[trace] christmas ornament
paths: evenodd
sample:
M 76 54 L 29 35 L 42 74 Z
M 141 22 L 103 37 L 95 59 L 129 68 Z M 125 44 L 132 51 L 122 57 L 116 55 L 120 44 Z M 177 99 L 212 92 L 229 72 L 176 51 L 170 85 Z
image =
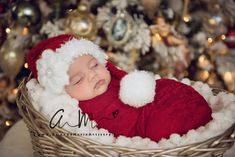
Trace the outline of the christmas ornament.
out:
M 97 24 L 98 28 L 99 28 L 105 32 L 108 40 L 108 44 L 120 50 L 120 51 L 130 53 L 133 49 L 137 49 L 143 54 L 147 53 L 149 50 L 151 42 L 150 32 L 148 26 L 141 15 L 137 16 L 134 14 L 133 18 L 127 10 L 127 7 L 130 6 L 139 5 L 139 1 L 135 0 L 129 1 L 125 0 L 121 1 L 117 0 L 112 0 L 104 6 L 98 9 L 97 22 Z M 138 7 L 137 10 L 140 9 L 142 7 Z
M 132 34 L 133 26 L 133 21 L 129 14 L 128 14 L 124 11 L 118 10 L 118 12 L 115 17 L 114 16 L 111 20 L 111 26 L 107 33 L 108 39 L 109 42 L 115 47 L 121 46 L 122 45 L 127 42 L 130 37 L 131 32 Z
M 168 70 L 163 70 L 164 72 L 163 73 L 167 72 L 171 72 L 173 71 L 167 69 L 172 68 L 174 69 L 173 73 L 177 78 L 181 78 L 184 74 L 183 74 L 185 69 L 187 68 L 189 60 L 189 51 L 187 47 L 187 41 L 181 36 L 180 36 L 174 32 L 170 24 L 166 23 L 165 19 L 161 16 L 155 18 L 155 20 L 156 24 L 151 26 L 150 27 L 152 34 L 152 46 L 155 52 L 158 56 L 160 58 L 160 67 L 161 67 Z
M 39 23 L 41 18 L 41 14 L 40 10 L 36 4 L 31 1 L 22 1 L 18 3 L 12 8 L 12 14 L 13 18 L 16 22 L 17 24 L 25 26 L 29 26 L 34 25 Z
M 76 10 L 72 11 L 68 16 L 66 19 L 65 24 L 65 32 L 76 35 L 88 38 L 90 38 L 90 39 L 96 35 L 97 30 L 95 22 L 95 17 L 90 13 L 89 12 L 87 7 L 85 4 L 81 3 Z
M 8 40 L 7 39 L 1 48 L 0 53 L 0 65 L 2 69 L 6 74 L 7 76 L 11 78 L 11 80 L 14 80 L 15 77 L 19 72 L 24 62 L 24 57 L 25 55 L 23 49 L 19 47 L 15 47 L 14 45 L 14 41 Z

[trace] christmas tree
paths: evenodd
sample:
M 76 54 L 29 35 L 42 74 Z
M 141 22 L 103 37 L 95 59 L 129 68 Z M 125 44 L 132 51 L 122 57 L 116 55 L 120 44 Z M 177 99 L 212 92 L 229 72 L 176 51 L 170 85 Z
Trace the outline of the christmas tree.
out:
M 198 0 L 194 1 L 186 0 L 177 0 L 173 1 L 167 0 L 101 0 L 97 1 L 93 0 L 85 1 L 69 0 L 65 1 L 55 0 L 52 1 L 46 0 L 35 1 L 31 0 L 4 0 L 0 2 L 0 15 L 1 19 L 0 24 L 0 121 L 1 129 L 0 136 L 4 134 L 9 127 L 19 118 L 15 101 L 17 92 L 17 87 L 23 78 L 27 78 L 31 72 L 27 69 L 27 64 L 25 58 L 29 49 L 36 43 L 45 38 L 65 33 L 73 34 L 85 38 L 89 39 L 100 45 L 106 52 L 110 60 L 114 62 L 117 66 L 127 71 L 131 71 L 137 69 L 149 70 L 164 77 L 175 77 L 179 79 L 187 77 L 195 81 L 202 81 L 207 83 L 212 87 L 225 89 L 231 92 L 235 92 L 235 53 L 234 49 L 235 45 L 235 29 L 234 25 L 235 15 L 235 2 L 232 0 L 215 0 L 211 1 L 207 0 Z

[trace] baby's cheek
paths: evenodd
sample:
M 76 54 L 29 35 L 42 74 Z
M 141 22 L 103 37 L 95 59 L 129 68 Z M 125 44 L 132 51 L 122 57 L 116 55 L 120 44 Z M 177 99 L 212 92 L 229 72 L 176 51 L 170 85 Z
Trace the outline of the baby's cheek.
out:
M 78 100 L 88 100 L 94 97 L 94 92 L 90 86 L 88 85 L 82 85 L 84 86 L 79 86 L 76 91 L 76 95 Z

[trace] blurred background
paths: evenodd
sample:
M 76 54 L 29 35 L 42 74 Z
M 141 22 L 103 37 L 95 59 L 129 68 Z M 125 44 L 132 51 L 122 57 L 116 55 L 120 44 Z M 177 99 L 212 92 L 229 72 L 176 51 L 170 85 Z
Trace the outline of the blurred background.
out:
M 6 132 L 20 117 L 18 113 L 16 103 L 17 87 L 22 79 L 29 76 L 30 72 L 26 60 L 27 54 L 31 47 L 43 39 L 65 33 L 73 34 L 82 37 L 87 38 L 100 45 L 106 52 L 110 60 L 119 67 L 127 71 L 131 71 L 135 69 L 151 71 L 164 77 L 174 77 L 180 80 L 186 77 L 192 80 L 206 82 L 212 87 L 224 89 L 234 93 L 235 91 L 235 4 L 234 0 L 83 0 L 0 0 L 0 141 Z

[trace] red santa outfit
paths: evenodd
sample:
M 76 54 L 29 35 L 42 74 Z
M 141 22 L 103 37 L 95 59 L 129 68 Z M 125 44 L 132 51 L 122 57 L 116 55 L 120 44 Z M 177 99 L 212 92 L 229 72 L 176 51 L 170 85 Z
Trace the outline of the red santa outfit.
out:
M 113 133 L 116 137 L 119 135 L 124 135 L 128 137 L 138 136 L 147 137 L 155 141 L 158 141 L 162 138 L 168 138 L 173 133 L 184 134 L 191 129 L 195 129 L 207 123 L 211 120 L 211 110 L 204 98 L 191 87 L 176 81 L 168 79 L 162 79 L 156 80 L 155 96 L 153 101 L 137 108 L 128 104 L 122 103 L 120 96 L 120 81 L 128 74 L 123 71 L 118 69 L 109 62 L 108 61 L 107 66 L 111 74 L 111 81 L 106 92 L 105 93 L 90 100 L 84 101 L 80 101 L 79 105 L 82 110 L 89 115 L 89 118 L 96 121 L 99 128 L 104 128 Z M 134 96 L 133 99 L 137 99 Z
M 137 136 L 146 137 L 158 142 L 161 138 L 168 138 L 173 133 L 184 134 L 188 131 L 199 127 L 208 123 L 212 119 L 211 115 L 212 111 L 205 99 L 191 87 L 176 81 L 168 79 L 163 79 L 155 80 L 154 75 L 144 71 L 135 71 L 128 74 L 124 71 L 117 68 L 109 62 L 103 62 L 107 67 L 111 75 L 111 81 L 106 92 L 90 100 L 82 101 L 79 102 L 79 106 L 83 112 L 87 113 L 90 119 L 96 121 L 98 128 L 105 128 L 116 136 L 123 135 L 129 137 Z M 92 55 L 100 61 L 101 63 L 103 60 L 99 58 L 100 49 L 99 49 L 92 43 L 87 41 L 83 43 L 74 43 L 82 47 L 89 46 L 89 49 L 76 49 L 70 42 L 71 38 L 79 42 L 82 39 L 76 39 L 72 36 L 68 35 L 61 35 L 56 37 L 47 39 L 44 43 L 41 42 L 32 49 L 28 56 L 29 67 L 35 77 L 44 72 L 40 72 L 42 66 L 35 66 L 36 62 L 41 54 L 50 49 L 59 53 L 60 54 L 62 50 L 70 50 L 75 49 L 73 56 L 68 58 L 57 56 L 57 58 L 62 62 L 71 64 L 73 58 L 86 54 Z M 69 81 L 65 79 L 64 85 L 60 79 L 56 85 L 57 74 L 58 70 L 54 72 L 52 67 L 49 72 L 54 74 L 51 83 L 55 83 L 55 86 L 47 87 L 45 83 L 51 82 L 50 78 L 43 78 L 44 76 L 38 76 L 38 80 L 40 84 L 52 92 L 64 92 L 62 88 Z M 42 59 L 50 55 L 42 55 Z M 45 62 L 40 62 L 36 64 L 41 64 Z M 92 50 L 96 52 L 87 52 Z M 59 91 L 55 89 L 62 89 Z M 91 49 L 92 45 L 94 49 Z

